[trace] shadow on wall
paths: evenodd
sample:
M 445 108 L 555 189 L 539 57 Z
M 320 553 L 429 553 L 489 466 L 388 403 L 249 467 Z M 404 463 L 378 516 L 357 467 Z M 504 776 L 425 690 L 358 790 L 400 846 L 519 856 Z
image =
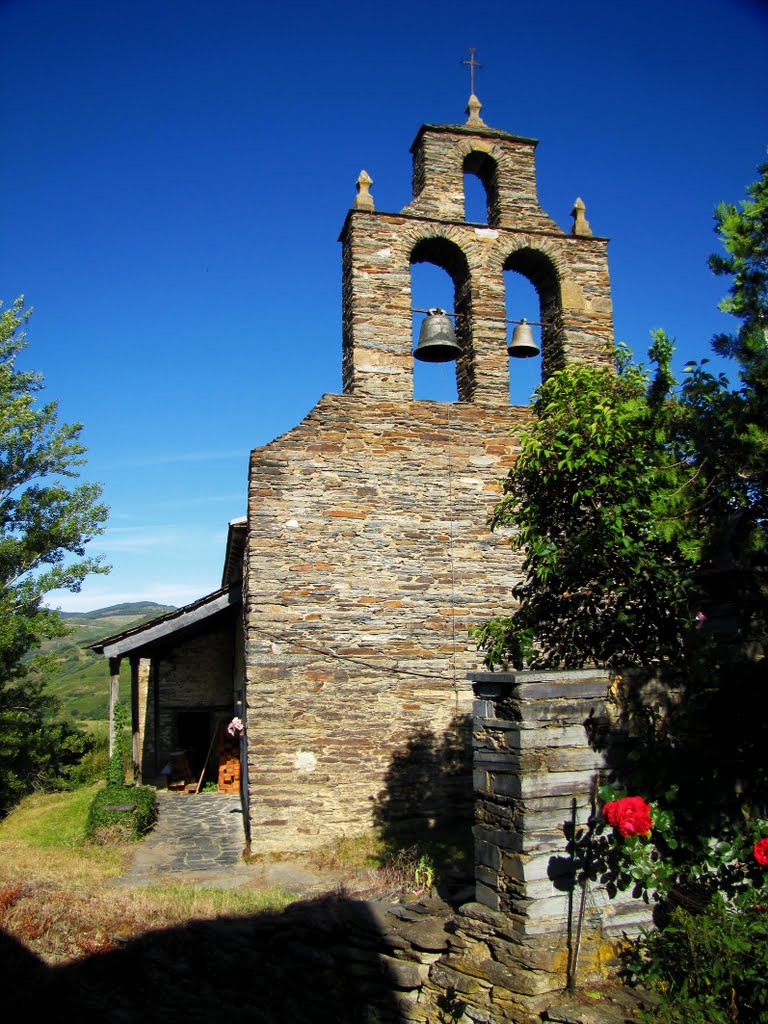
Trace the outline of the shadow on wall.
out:
M 385 786 L 374 803 L 374 823 L 392 852 L 414 846 L 416 854 L 424 854 L 433 862 L 438 880 L 449 883 L 471 882 L 474 877 L 473 839 L 474 801 L 472 770 L 472 720 L 470 714 L 455 717 L 446 731 L 439 736 L 428 727 L 422 726 L 412 731 L 403 749 L 394 754 L 385 778 Z
M 383 924 L 369 905 L 339 897 L 327 897 L 293 905 L 281 913 L 192 923 L 185 927 L 149 933 L 116 950 L 50 968 L 18 942 L 0 930 L 0 959 L 3 964 L 2 1005 L 7 1020 L 35 1020 L 53 1012 L 52 1019 L 135 1024 L 249 1021 L 255 1024 L 354 1024 L 399 1024 L 406 1019 L 398 1005 L 403 983 L 396 970 L 416 966 L 394 960 L 392 972 L 386 971 L 388 944 Z

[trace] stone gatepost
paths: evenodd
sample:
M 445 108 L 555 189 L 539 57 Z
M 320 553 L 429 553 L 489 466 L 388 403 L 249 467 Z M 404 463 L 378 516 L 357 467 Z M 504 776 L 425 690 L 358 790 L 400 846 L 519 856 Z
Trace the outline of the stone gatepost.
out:
M 474 695 L 474 747 L 476 902 L 462 907 L 460 930 L 485 946 L 495 964 L 496 1002 L 506 1003 L 514 1019 L 528 1019 L 552 1002 L 553 993 L 608 977 L 615 962 L 617 940 L 651 923 L 648 906 L 624 894 L 610 901 L 598 882 L 588 883 L 586 891 L 578 881 L 567 837 L 582 829 L 593 811 L 597 782 L 608 771 L 604 755 L 590 746 L 590 722 L 606 719 L 609 676 L 602 670 L 471 673 Z

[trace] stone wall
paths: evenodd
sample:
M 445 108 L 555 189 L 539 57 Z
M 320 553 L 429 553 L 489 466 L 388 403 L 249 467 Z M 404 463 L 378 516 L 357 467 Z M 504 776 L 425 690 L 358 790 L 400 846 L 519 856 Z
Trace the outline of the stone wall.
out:
M 344 396 L 324 396 L 301 425 L 251 455 L 244 605 L 251 842 L 256 851 L 299 849 L 375 823 L 386 830 L 418 813 L 431 827 L 461 792 L 462 758 L 471 699 L 465 676 L 480 660 L 466 633 L 470 626 L 510 611 L 522 561 L 510 553 L 504 532 L 492 535 L 486 525 L 529 412 L 510 407 L 504 271 L 519 271 L 531 280 L 541 299 L 543 373 L 576 359 L 604 365 L 613 333 L 606 239 L 592 238 L 584 220 L 578 232 L 567 236 L 537 204 L 533 141 L 486 127 L 474 113 L 465 126 L 423 126 L 414 145 L 414 198 L 400 213 L 376 213 L 367 175 L 360 174 L 358 198 L 342 229 L 342 361 Z M 458 403 L 414 402 L 410 265 L 429 261 L 447 270 L 455 284 Z M 478 174 L 488 191 L 489 224 L 466 223 L 463 173 Z
M 414 199 L 399 214 L 379 213 L 369 208 L 351 210 L 343 229 L 343 375 L 345 392 L 390 400 L 412 399 L 412 310 L 410 264 L 428 261 L 444 268 L 454 280 L 457 336 L 463 350 L 456 366 L 459 400 L 502 405 L 509 403 L 509 379 L 504 270 L 518 271 L 530 280 L 539 294 L 542 323 L 542 363 L 544 377 L 571 360 L 607 363 L 606 345 L 614 340 L 606 239 L 583 234 L 566 235 L 537 204 L 533 141 L 479 126 L 427 126 L 423 127 L 414 145 Z M 465 222 L 463 172 L 479 174 L 488 191 L 492 215 L 487 226 Z
M 410 811 L 393 796 L 411 770 L 451 776 L 472 703 L 465 673 L 477 665 L 478 655 L 467 634 L 471 625 L 508 609 L 519 566 L 502 531 L 492 535 L 486 523 L 499 494 L 497 481 L 505 475 L 515 457 L 517 431 L 528 415 L 527 410 L 425 402 L 377 402 L 352 396 L 325 396 L 302 424 L 253 454 L 251 464 L 245 608 L 251 834 L 254 850 L 281 850 L 314 845 L 342 832 L 362 832 L 373 819 L 386 826 Z M 405 788 L 427 808 L 427 795 L 405 781 Z
M 145 727 L 142 731 L 142 767 L 145 780 L 156 775 L 167 761 L 169 753 L 178 748 L 177 717 L 179 711 L 208 711 L 222 718 L 232 714 L 234 706 L 233 622 L 230 616 L 215 625 L 185 639 L 176 639 L 172 648 L 153 657 L 147 683 L 146 694 L 142 694 L 145 711 Z

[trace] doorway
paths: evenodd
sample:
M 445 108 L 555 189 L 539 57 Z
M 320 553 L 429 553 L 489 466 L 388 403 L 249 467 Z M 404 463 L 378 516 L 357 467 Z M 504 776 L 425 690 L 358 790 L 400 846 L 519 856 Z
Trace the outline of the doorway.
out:
M 199 779 L 204 767 L 206 768 L 206 777 L 215 781 L 216 775 L 215 768 L 210 759 L 206 767 L 206 762 L 211 742 L 212 716 L 209 710 L 186 710 L 177 712 L 176 728 L 178 749 L 186 751 L 188 762 L 195 780 Z

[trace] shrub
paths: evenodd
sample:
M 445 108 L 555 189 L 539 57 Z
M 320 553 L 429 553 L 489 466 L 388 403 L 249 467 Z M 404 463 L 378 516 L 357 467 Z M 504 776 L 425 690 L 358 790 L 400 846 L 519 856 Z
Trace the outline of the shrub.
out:
M 86 785 L 104 779 L 108 768 L 109 760 L 109 746 L 107 733 L 97 734 L 91 732 L 86 734 L 94 741 L 91 749 L 84 754 L 79 763 L 70 770 L 68 778 L 70 783 L 74 786 Z
M 85 828 L 86 837 L 95 842 L 105 844 L 135 841 L 142 838 L 155 824 L 157 817 L 157 804 L 155 791 L 148 787 L 129 787 L 122 785 L 109 785 L 98 791 L 90 807 Z M 115 807 L 135 804 L 132 810 L 120 810 Z
M 647 933 L 624 952 L 624 963 L 631 976 L 661 994 L 661 1002 L 652 1019 L 661 1024 L 732 1024 L 736 1022 L 768 1022 L 768 908 L 756 902 L 754 893 L 747 893 L 736 908 L 716 896 L 704 913 L 696 914 L 677 906 L 663 930 Z

